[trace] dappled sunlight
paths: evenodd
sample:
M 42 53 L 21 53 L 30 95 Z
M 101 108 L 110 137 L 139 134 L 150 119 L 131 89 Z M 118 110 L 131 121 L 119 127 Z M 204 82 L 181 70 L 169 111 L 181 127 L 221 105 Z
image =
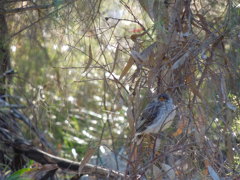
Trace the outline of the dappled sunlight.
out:
M 34 0 L 15 1 L 4 0 L 0 4 L 0 137 L 3 155 L 0 172 L 2 176 L 11 179 L 11 175 L 25 173 L 27 178 L 37 178 L 82 179 L 81 175 L 88 179 L 192 179 L 238 179 L 240 168 L 240 110 L 239 90 L 240 84 L 240 54 L 239 47 L 240 35 L 239 2 L 235 0 L 226 1 L 190 0 L 144 0 L 130 1 L 80 0 L 68 1 L 56 0 L 52 1 Z M 171 99 L 171 113 L 167 103 Z
M 79 144 L 87 144 L 87 142 L 82 139 L 81 139 L 77 137 L 73 137 L 71 138 Z

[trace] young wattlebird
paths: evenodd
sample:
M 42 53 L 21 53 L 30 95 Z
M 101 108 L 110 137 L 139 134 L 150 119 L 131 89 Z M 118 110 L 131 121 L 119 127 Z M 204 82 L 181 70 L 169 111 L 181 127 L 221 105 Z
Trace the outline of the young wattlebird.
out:
M 146 106 L 137 122 L 135 127 L 136 133 L 134 139 L 138 146 L 140 144 L 145 134 L 155 134 L 159 132 L 161 129 L 161 131 L 167 129 L 171 124 L 176 114 L 176 107 L 173 103 L 173 102 L 172 98 L 168 95 L 164 93 L 165 94 L 160 94 L 155 98 Z

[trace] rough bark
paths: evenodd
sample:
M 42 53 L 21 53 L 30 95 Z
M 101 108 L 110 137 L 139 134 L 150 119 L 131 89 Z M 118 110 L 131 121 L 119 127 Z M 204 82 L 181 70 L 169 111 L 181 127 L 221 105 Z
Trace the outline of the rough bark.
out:
M 0 14 L 0 77 L 1 75 L 0 82 L 0 97 L 6 94 L 6 90 L 7 80 L 6 75 L 4 75 L 5 72 L 10 69 L 10 54 L 9 50 L 8 33 L 8 28 L 5 14 L 1 13 Z M 1 6 L 3 5 L 0 5 L 0 11 L 4 11 L 4 7 Z M 2 4 L 1 2 L 0 3 L 1 4 Z

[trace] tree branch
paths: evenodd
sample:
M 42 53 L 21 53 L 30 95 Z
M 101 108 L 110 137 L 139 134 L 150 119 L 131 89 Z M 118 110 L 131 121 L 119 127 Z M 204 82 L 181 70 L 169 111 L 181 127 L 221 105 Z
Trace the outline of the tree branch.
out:
M 49 4 L 45 5 L 40 5 L 30 6 L 23 8 L 18 8 L 6 10 L 2 9 L 0 9 L 0 14 L 6 14 L 17 13 L 26 11 L 30 10 L 34 10 L 47 9 L 54 6 L 52 5 L 54 4 Z
M 17 153 L 19 153 L 23 154 L 30 159 L 31 159 L 41 164 L 55 164 L 60 168 L 66 170 L 78 172 L 80 164 L 79 162 L 75 162 L 70 160 L 55 156 L 51 154 L 45 152 L 37 148 L 32 145 L 21 139 L 17 139 L 14 141 L 15 142 L 10 144 Z M 83 168 L 81 172 L 81 174 L 87 174 L 96 175 L 113 179 L 119 178 L 123 179 L 127 179 L 127 178 L 124 174 L 117 171 L 112 170 L 108 169 L 98 166 L 90 164 L 86 164 Z

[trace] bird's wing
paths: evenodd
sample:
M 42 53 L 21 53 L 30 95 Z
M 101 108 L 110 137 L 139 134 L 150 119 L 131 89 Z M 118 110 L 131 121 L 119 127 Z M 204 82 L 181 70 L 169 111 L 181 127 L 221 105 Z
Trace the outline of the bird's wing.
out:
M 157 117 L 159 112 L 159 108 L 162 104 L 160 103 L 152 102 L 147 105 L 147 106 L 143 111 L 140 118 L 139 119 L 137 123 L 136 130 L 136 132 L 142 132 L 149 126 L 153 123 L 155 118 Z

